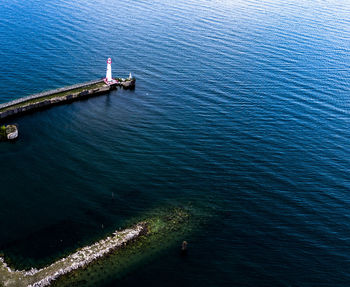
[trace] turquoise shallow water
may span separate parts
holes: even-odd
[[[138,80],[135,91],[116,91],[107,95],[51,109],[12,120],[20,126],[20,138],[15,144],[3,143],[0,147],[0,249],[20,267],[44,264],[125,224],[129,220],[162,206],[191,204],[214,217],[189,238],[191,251],[186,260],[177,256],[177,250],[169,248],[150,263],[142,265],[123,278],[111,279],[111,285],[139,286],[139,282],[155,286],[349,286],[350,254],[348,248],[350,237],[349,189],[350,85],[350,5],[348,1],[283,1],[275,0],[253,1],[119,1],[27,1],[5,0],[0,3],[0,103],[41,91],[103,77],[107,57],[113,57],[113,75],[127,76],[131,71]]]

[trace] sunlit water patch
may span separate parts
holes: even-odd
[[[350,56],[350,9],[348,1],[197,1],[140,1],[111,3],[104,1],[34,1],[4,0],[0,6],[0,103],[38,92],[103,77],[107,57],[113,57],[113,74],[126,77],[131,71],[138,80],[135,91],[115,91],[108,95],[50,109],[15,119],[20,129],[20,138],[15,144],[5,143],[0,145],[0,249],[17,267],[42,266],[98,239],[154,208],[192,203],[198,209],[205,208],[216,220],[207,221],[205,229],[194,228],[189,256],[184,261],[175,256],[178,246],[165,248],[150,261],[140,261],[124,273],[107,272],[109,279],[90,279],[95,284],[139,286],[139,282],[154,286],[310,286],[314,285],[349,286],[349,175],[350,131],[349,126]]]

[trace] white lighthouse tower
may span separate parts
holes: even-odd
[[[113,81],[112,76],[112,72],[111,65],[112,61],[111,58],[108,58],[107,63],[106,79],[107,84],[108,83],[112,83]]]

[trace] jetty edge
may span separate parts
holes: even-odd
[[[26,113],[36,111],[36,110],[48,108],[55,105],[62,104],[108,93],[112,90],[114,90],[118,87],[121,87],[125,89],[133,89],[135,86],[136,78],[116,78],[112,84],[106,83],[104,79],[100,79],[82,83],[69,86],[48,91],[20,98],[6,103],[0,104],[0,122],[10,117],[19,116]]]
[[[136,252],[143,253],[144,249],[139,249],[141,245],[145,248],[151,248],[145,242],[150,241],[158,246],[160,240],[167,237],[167,242],[179,231],[189,224],[190,214],[188,211],[182,208],[174,208],[159,215],[147,218],[126,229],[114,232],[113,234],[90,245],[77,250],[64,258],[58,260],[50,265],[40,269],[32,268],[29,270],[16,270],[8,266],[3,257],[0,257],[0,286],[13,287],[40,287],[54,285],[59,282],[66,282],[71,273],[80,272],[85,272],[87,268],[96,266],[94,262],[98,263],[107,260],[113,256],[119,257],[121,251],[133,250],[137,246]]]

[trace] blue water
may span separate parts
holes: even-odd
[[[210,219],[189,237],[190,253],[185,259],[177,256],[177,250],[167,250],[161,256],[129,273],[125,278],[112,280],[110,286],[139,286],[141,281],[146,286],[350,286],[350,97],[350,4],[348,0],[330,1],[253,0],[223,1],[110,1],[94,0],[36,1],[2,0],[0,6],[0,103],[41,91],[104,77],[107,57],[113,58],[112,68],[114,76],[127,76],[131,71],[138,81],[135,91],[114,91],[108,95],[54,108],[12,120],[20,125],[20,139],[14,144],[2,143],[0,147],[0,249],[21,267],[44,264],[75,248],[100,237],[107,230],[112,230],[133,217],[163,206],[190,204],[204,211]]]

